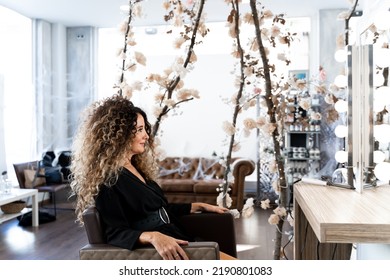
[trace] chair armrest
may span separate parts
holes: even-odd
[[[181,224],[183,225],[187,232],[196,237],[200,238],[205,241],[213,241],[218,243],[220,251],[221,251],[233,257],[237,257],[236,242],[235,230],[234,225],[234,220],[233,216],[229,213],[225,213],[221,214],[206,212],[202,212],[183,216],[180,219]]]
[[[234,183],[232,187],[232,194],[237,196],[237,210],[241,211],[243,207],[244,196],[245,178],[247,176],[252,174],[255,169],[255,164],[252,160],[248,159],[240,158],[235,160],[232,164],[232,173],[234,177]]]
[[[162,260],[161,256],[159,255],[154,247],[148,247],[136,249],[131,251],[126,249],[121,248],[106,244],[89,244],[80,249],[79,254],[80,260]],[[182,247],[186,253],[190,260],[219,260],[219,248],[217,242],[191,242],[187,245]]]

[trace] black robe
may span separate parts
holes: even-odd
[[[156,228],[150,229],[150,231],[157,231],[179,239],[190,241],[195,240],[185,232],[178,221],[178,217],[190,213],[191,204],[169,204],[160,187],[155,181],[147,181],[146,184],[124,167],[119,176],[117,183],[111,187],[102,186],[95,200],[95,205],[101,216],[106,235],[108,244],[131,250],[139,247],[138,240],[143,231],[134,229],[131,226],[135,221],[146,218],[149,213],[156,211],[162,207],[164,207],[168,213],[171,223],[160,226]]]

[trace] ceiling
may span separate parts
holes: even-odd
[[[129,2],[126,0],[24,0],[0,0],[0,5],[13,10],[27,17],[43,19],[53,23],[59,23],[69,27],[82,26],[111,27],[117,27],[124,20],[125,16],[118,7]],[[290,17],[305,16],[313,15],[321,9],[344,9],[348,10],[351,7],[350,0],[261,0],[262,4],[276,13],[283,13]],[[144,17],[134,19],[133,24],[141,26],[148,25],[159,25],[164,23],[163,19],[164,11],[161,4],[163,0],[144,0],[142,4],[143,8]],[[207,0],[204,9],[208,21],[224,21],[228,14],[228,7],[223,0]],[[244,11],[249,8],[247,4],[241,8]],[[182,2],[192,1],[194,0],[182,0]]]

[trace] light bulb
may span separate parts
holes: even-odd
[[[375,64],[379,67],[383,68],[388,67],[390,66],[390,49],[386,48],[377,48],[379,49],[375,49],[374,54]]]
[[[337,112],[342,113],[347,112],[348,108],[348,104],[345,100],[339,99],[335,104],[335,109]]]
[[[347,57],[347,51],[344,49],[340,49],[335,52],[334,57],[336,61],[341,63],[346,61]]]
[[[343,138],[347,137],[348,133],[348,127],[344,125],[338,125],[335,129],[335,135],[339,138]]]
[[[378,151],[374,151],[373,155],[373,159],[374,163],[380,163],[384,161],[385,159],[385,155],[382,151],[376,150]]]
[[[386,86],[382,86],[378,88],[374,91],[374,100],[377,101],[378,101],[384,105],[390,104],[390,87]]]
[[[379,87],[377,86],[381,86],[383,85],[385,80],[382,72],[379,73],[374,75],[374,79],[373,77],[374,82],[374,86]]]
[[[374,128],[374,136],[375,140],[380,142],[381,143],[386,143],[390,142],[390,125],[388,124],[382,124],[380,125],[375,125]]]
[[[347,87],[348,83],[348,80],[346,76],[344,75],[339,75],[335,77],[334,83],[337,87],[342,88],[343,88]]]
[[[390,163],[388,162],[381,162],[376,165],[374,169],[374,173],[375,175],[380,181],[387,182],[390,180],[390,171],[389,173],[390,167]]]
[[[342,163],[344,163],[348,161],[348,153],[345,151],[337,151],[335,154],[335,158],[337,162]]]

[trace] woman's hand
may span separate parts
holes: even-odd
[[[213,212],[221,214],[228,211],[230,209],[227,209],[227,208],[209,204],[205,203],[192,203],[191,206],[191,213],[194,213],[198,211]]]
[[[188,257],[185,252],[181,247],[181,245],[188,245],[188,241],[177,239],[166,235],[159,232],[144,232],[140,235],[139,240],[141,244],[149,244],[153,245],[161,257],[165,260],[188,260]]]

